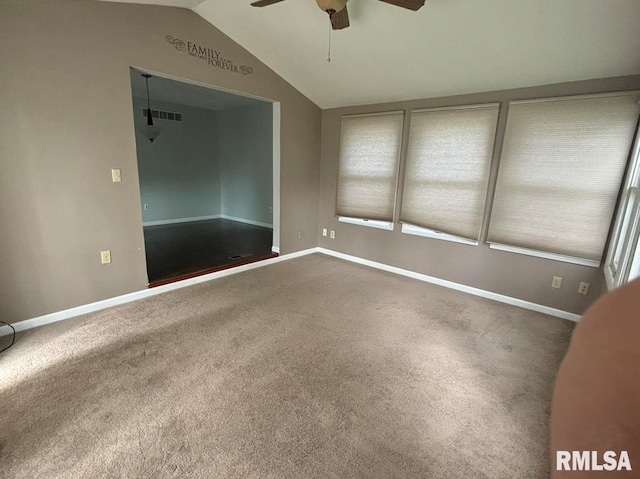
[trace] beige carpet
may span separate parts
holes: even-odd
[[[569,322],[315,254],[154,297],[26,332],[15,346],[0,356],[0,478],[106,477],[297,478],[548,478],[548,426],[552,383],[574,325]]]

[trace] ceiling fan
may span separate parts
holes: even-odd
[[[329,15],[333,30],[339,30],[350,26],[347,8],[347,0],[315,0],[319,7]],[[386,3],[415,11],[419,10],[425,4],[425,0],[378,0]],[[259,0],[250,4],[255,7],[263,7],[284,1],[285,0]]]

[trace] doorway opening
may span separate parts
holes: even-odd
[[[130,71],[143,229],[149,283],[152,287],[276,256],[279,251],[279,136],[280,114],[279,103],[218,89],[211,86],[133,67]]]

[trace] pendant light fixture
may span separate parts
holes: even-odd
[[[146,138],[152,143],[158,137],[160,133],[160,129],[158,125],[154,125],[152,111],[150,102],[149,87],[148,80],[153,76],[149,74],[143,73],[142,75],[145,79],[146,83],[147,101],[148,112],[147,116],[147,120],[146,124],[142,130]]]

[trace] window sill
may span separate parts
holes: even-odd
[[[598,261],[558,254],[539,251],[520,247],[516,247],[497,243],[489,243],[490,249],[520,254],[563,262],[596,268],[600,268],[602,262]]]
[[[617,282],[618,278],[617,276],[617,272],[614,272],[610,266],[605,266],[604,271],[606,287],[608,292],[612,291],[618,287]]]
[[[339,222],[363,226],[379,229],[390,231],[394,231],[394,223],[390,222],[374,220],[361,219],[357,218],[345,217],[339,216],[338,219]]]
[[[425,237],[468,245],[477,246],[479,241],[476,241],[461,237],[424,228],[409,224],[402,224],[402,233],[407,234]]]

